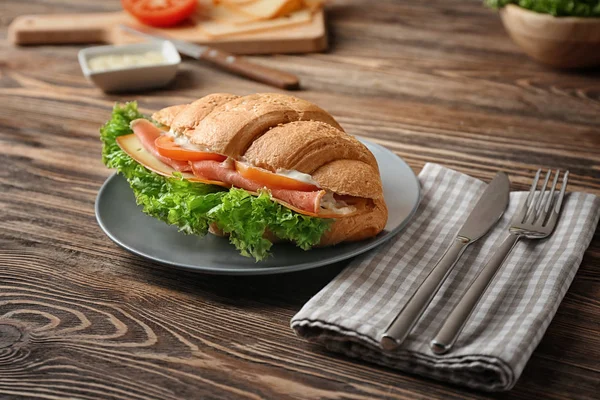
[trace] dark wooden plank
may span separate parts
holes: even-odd
[[[556,316],[515,389],[502,395],[480,393],[348,359],[296,338],[288,327],[291,316],[345,266],[336,265],[308,272],[269,277],[236,278],[198,275],[166,269],[131,255],[114,245],[96,225],[93,209],[96,192],[110,172],[101,165],[98,127],[105,121],[114,102],[136,99],[146,112],[171,104],[187,102],[210,92],[225,91],[241,94],[273,90],[189,60],[184,64],[175,83],[161,91],[117,96],[103,94],[83,79],[75,57],[80,47],[64,46],[14,48],[5,40],[7,24],[16,16],[28,13],[88,12],[118,9],[120,2],[38,1],[6,0],[0,6],[0,176],[0,398],[165,399],[188,398],[319,398],[340,399],[403,398],[523,398],[593,398],[600,390],[600,237],[597,233]],[[437,162],[487,180],[499,169],[509,172],[515,187],[523,189],[539,165],[571,169],[572,189],[600,193],[600,72],[557,72],[529,61],[507,38],[496,15],[474,1],[380,1],[369,6],[359,0],[334,2],[328,8],[332,50],[323,54],[253,57],[254,61],[299,74],[305,89],[297,94],[326,108],[353,134],[365,136],[397,152],[418,172],[426,162]]]

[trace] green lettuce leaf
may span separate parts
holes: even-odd
[[[488,7],[499,9],[509,4],[515,4],[523,8],[540,13],[550,14],[554,16],[598,17],[600,17],[600,0],[483,0]]]
[[[304,216],[290,210],[271,200],[269,194],[265,191],[254,197],[244,190],[233,188],[227,191],[218,186],[186,181],[178,174],[169,179],[148,170],[130,157],[116,143],[116,137],[133,133],[128,125],[132,120],[145,117],[138,111],[135,101],[122,105],[115,105],[111,118],[100,130],[100,137],[103,144],[102,153],[102,160],[107,167],[115,169],[126,178],[134,193],[137,202],[147,214],[177,227],[186,234],[205,235],[210,224],[214,223],[222,230],[230,235],[229,240],[244,256],[253,257],[258,261],[267,257],[272,244],[263,234],[268,231],[281,239],[294,242],[301,248],[306,250],[316,245],[330,226],[331,220]]]

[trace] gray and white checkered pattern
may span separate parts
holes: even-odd
[[[308,302],[292,319],[291,326],[299,336],[323,343],[332,350],[365,360],[409,372],[489,391],[508,390],[513,387],[553,317],[575,274],[594,233],[600,214],[600,198],[586,193],[571,193],[566,196],[561,217],[553,234],[546,240],[524,240],[517,244],[481,300],[451,352],[445,355],[434,355],[429,348],[429,343],[478,270],[482,267],[504,236],[511,218],[526,196],[526,192],[511,192],[509,208],[498,224],[488,234],[468,248],[400,350],[386,353],[378,346],[378,341],[387,326],[444,252],[485,187],[483,182],[435,164],[427,164],[419,175],[422,191],[422,201],[416,214],[403,232],[386,244],[355,260],[331,282]]]

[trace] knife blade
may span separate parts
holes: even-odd
[[[483,236],[499,219],[503,214],[509,202],[510,187],[510,183],[506,174],[501,172],[495,176],[479,199],[459,231],[457,235],[474,241]]]
[[[488,186],[475,205],[448,248],[444,254],[405,305],[387,328],[380,340],[381,347],[385,350],[393,350],[399,347],[409,334],[432,300],[458,260],[468,246],[480,238],[496,224],[508,206],[510,190],[510,183],[505,173],[499,172]]]
[[[295,75],[282,71],[253,63],[242,57],[208,46],[195,44],[182,40],[171,38],[153,29],[145,27],[134,27],[127,25],[120,25],[121,29],[132,34],[154,40],[169,40],[177,49],[181,53],[196,59],[201,59],[209,62],[235,74],[242,76],[283,89],[291,90],[299,88],[299,80]]]

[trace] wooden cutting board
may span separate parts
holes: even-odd
[[[9,38],[14,44],[21,45],[92,43],[122,44],[144,40],[124,32],[118,28],[119,24],[139,25],[139,23],[125,12],[81,14],[29,15],[17,17],[9,27]],[[193,21],[174,28],[157,30],[170,37],[200,44],[205,44],[237,54],[300,53],[324,51],[327,47],[327,38],[323,11],[319,10],[314,14],[311,22],[280,29],[240,34],[216,38],[207,35]]]

